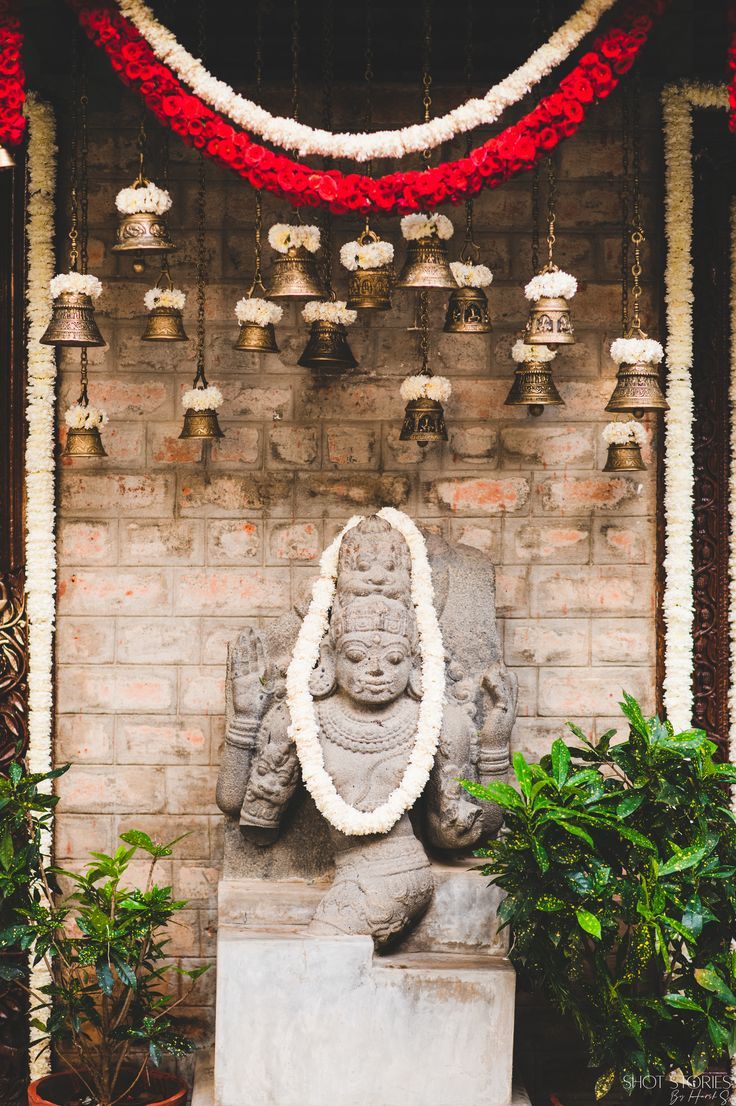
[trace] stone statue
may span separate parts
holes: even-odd
[[[460,777],[484,781],[507,772],[509,736],[515,713],[516,684],[501,660],[496,626],[493,569],[476,551],[455,549],[439,538],[429,538],[428,548],[446,652],[447,696],[439,745],[430,779],[419,802],[385,834],[352,837],[330,827],[336,875],[312,917],[310,932],[371,935],[377,950],[389,948],[422,916],[432,899],[434,887],[430,857],[436,851],[451,854],[472,848],[500,828],[500,813],[489,804],[478,805],[459,784]],[[340,549],[336,593],[327,633],[311,681],[325,766],[342,798],[359,810],[372,811],[382,804],[401,781],[415,740],[421,690],[421,672],[416,621],[410,593],[411,559],[404,537],[383,519],[373,515],[347,533]],[[274,845],[300,781],[299,760],[288,735],[289,715],[285,700],[285,674],[299,623],[299,613],[293,612],[265,638],[248,628],[230,651],[228,670],[228,731],[218,786],[218,803],[225,812],[238,817],[242,834],[264,847]]]

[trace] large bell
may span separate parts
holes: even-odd
[[[6,147],[0,145],[0,170],[15,168],[15,161],[11,154]]]
[[[457,289],[457,283],[448,264],[444,242],[433,235],[409,241],[406,261],[396,284],[397,288],[424,288]]]
[[[180,439],[199,439],[203,441],[220,439],[225,436],[219,425],[215,409],[197,410],[189,408],[185,411],[183,429],[179,436]]]
[[[481,288],[464,287],[454,289],[449,299],[444,327],[444,331],[448,333],[468,334],[475,333],[489,333],[492,329],[488,308],[488,301],[485,293]]]
[[[514,378],[510,391],[504,405],[519,406],[527,406],[529,414],[536,417],[542,415],[545,406],[555,406],[564,405],[564,401],[560,396],[554,381],[549,363],[530,361],[519,364],[515,371]]]
[[[640,418],[645,411],[661,411],[668,410],[669,406],[661,390],[657,365],[642,362],[631,365],[621,364],[618,369],[616,387],[605,409],[610,412],[629,412]]]
[[[315,259],[303,246],[289,248],[285,254],[280,254],[274,259],[270,285],[267,295],[269,299],[322,299],[325,294],[319,275]]]
[[[68,347],[95,347],[104,346],[105,342],[96,323],[93,302],[89,295],[77,292],[61,292],[53,301],[52,315],[46,330],[40,340],[41,344]]]
[[[166,222],[160,214],[147,212],[122,215],[116,234],[116,241],[111,250],[118,252],[136,252],[140,251],[157,252],[173,252],[177,247],[170,239]]]
[[[107,456],[101,437],[99,429],[95,427],[69,428],[63,453],[66,457],[103,457]]]
[[[238,338],[233,348],[240,351],[268,353],[279,353],[279,348],[276,341],[274,325],[270,323],[263,325],[252,323],[241,323]]]
[[[157,306],[149,311],[145,330],[142,336],[143,341],[187,341],[188,337],[185,331],[181,310],[168,306]]]
[[[574,343],[575,339],[569,304],[565,298],[561,297],[542,296],[532,305],[524,337],[525,343],[551,346]]]
[[[357,367],[357,362],[348,344],[346,328],[343,324],[322,320],[317,320],[311,323],[310,333],[305,349],[297,363],[303,367],[318,369],[324,368],[347,369]]]
[[[347,305],[348,309],[373,310],[389,310],[391,306],[390,294],[393,274],[390,267],[374,269],[357,269],[350,273]]]
[[[609,443],[607,459],[603,471],[611,472],[630,471],[641,471],[646,469],[638,442],[633,441],[625,443]]]
[[[406,406],[404,419],[399,437],[401,441],[414,441],[421,446],[440,441],[447,441],[448,437],[442,404],[437,400],[423,397],[408,401]]]

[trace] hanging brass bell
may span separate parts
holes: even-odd
[[[609,472],[632,471],[642,471],[646,469],[641,453],[641,449],[638,442],[633,441],[625,443],[609,443],[607,459],[603,471]]]
[[[68,428],[63,455],[69,457],[103,457],[107,456],[101,437],[99,429],[95,427]]]
[[[303,353],[297,362],[299,366],[315,369],[346,369],[355,368],[358,364],[348,344],[346,328],[343,324],[324,320],[315,320],[311,325],[309,337]]]
[[[180,439],[199,439],[203,441],[220,439],[225,436],[219,425],[217,414],[214,409],[196,410],[189,408],[185,411],[183,428],[179,436]]]
[[[424,288],[457,289],[457,283],[450,268],[443,241],[433,235],[409,241],[406,261],[396,284],[396,288]]]
[[[177,249],[176,245],[171,241],[165,220],[158,214],[149,211],[122,215],[116,234],[116,241],[111,250],[118,252],[171,252]]]
[[[238,338],[233,348],[240,351],[267,353],[279,353],[279,348],[276,341],[274,325],[270,322],[264,325],[253,323],[241,323]]]
[[[295,247],[291,246],[285,254],[280,254],[274,259],[270,286],[267,295],[269,299],[282,299],[286,298],[301,299],[323,298],[325,294],[319,275],[315,259],[310,252],[301,246]]]
[[[104,346],[105,342],[96,323],[93,302],[89,295],[77,292],[61,292],[53,301],[52,315],[46,330],[40,340],[41,344],[68,347]]]
[[[618,368],[616,386],[605,410],[611,412],[628,412],[639,418],[647,411],[667,411],[669,407],[660,387],[658,365],[649,363],[641,362],[630,365],[622,364]]]
[[[11,154],[6,147],[0,145],[0,170],[15,168],[15,161]]]
[[[187,341],[188,337],[184,329],[183,317],[181,311],[177,308],[166,306],[158,306],[149,310],[145,330],[142,336],[142,341]]]
[[[390,267],[375,269],[357,269],[350,273],[347,303],[348,309],[373,310],[388,310],[392,307],[390,297],[393,273]]]
[[[533,361],[520,363],[515,371],[514,378],[510,391],[504,405],[517,406],[527,406],[529,414],[535,417],[542,416],[545,406],[555,406],[564,405],[564,401],[559,394],[553,378],[550,364]]]
[[[564,297],[541,296],[532,306],[527,324],[524,340],[527,344],[535,344],[551,346],[575,343],[575,339],[569,304]]]
[[[434,442],[448,441],[448,437],[443,408],[439,401],[425,397],[421,397],[407,402],[403,423],[399,437],[401,441],[414,441],[422,447]]]
[[[482,289],[463,286],[455,289],[449,298],[443,332],[460,334],[483,333],[488,333],[492,331],[492,326],[489,315],[487,296]]]

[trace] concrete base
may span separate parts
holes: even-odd
[[[439,920],[463,906],[467,895],[483,882],[456,870],[438,896],[441,914],[429,917],[398,953],[376,957],[370,937],[311,934],[306,929],[319,888],[290,881],[258,882],[258,902],[248,880],[221,884],[218,953],[215,1100],[217,1106],[511,1106],[512,1101],[512,1059],[515,977],[496,929],[479,927],[468,911],[465,951],[447,947],[452,926]]]

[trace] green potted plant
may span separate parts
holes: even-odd
[[[169,958],[167,928],[185,903],[172,897],[171,888],[154,883],[156,863],[171,854],[176,841],[159,845],[142,831],[132,830],[121,835],[122,845],[111,855],[96,852],[81,873],[53,869],[42,873],[42,895],[25,910],[26,924],[20,927],[22,939],[32,945],[35,962],[45,961],[50,983],[41,988],[31,1025],[41,1034],[35,1043],[53,1045],[66,1070],[32,1082],[28,1094],[29,1106],[184,1106],[188,1087],[178,1078],[155,1067],[164,1055],[179,1057],[191,1052],[195,1045],[178,1026],[172,1012],[190,992],[177,999],[168,985],[177,973],[195,981],[206,968],[187,970],[176,967]],[[143,889],[124,885],[128,867],[138,852],[151,859]],[[50,883],[58,877],[71,883],[71,893],[59,900]]]
[[[569,723],[580,744],[569,746],[559,739],[539,764],[530,763],[518,752],[513,759],[518,789],[502,782],[464,785],[476,798],[500,804],[505,814],[505,830],[477,854],[485,860],[480,870],[507,893],[500,914],[514,935],[510,955],[523,979],[576,1021],[597,1074],[595,1093],[599,1099],[617,1086],[627,1091],[695,1078],[736,1051],[736,954],[730,946],[736,931],[736,820],[730,807],[729,787],[736,783],[736,767],[714,762],[716,747],[700,729],[677,733],[657,718],[646,719],[634,699],[625,694],[622,709],[629,724],[629,737],[617,744],[611,730],[596,742]]]

